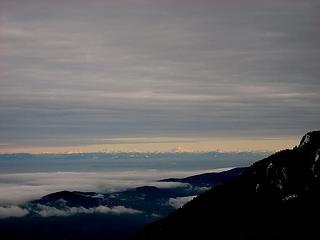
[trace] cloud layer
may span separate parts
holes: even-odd
[[[28,201],[37,199],[47,194],[65,190],[71,191],[106,192],[112,192],[146,185],[150,185],[165,188],[175,187],[183,185],[182,183],[161,182],[157,182],[157,180],[171,177],[184,177],[205,172],[206,171],[166,171],[145,170],[141,171],[103,172],[53,172],[49,173],[45,172],[41,173],[28,173],[6,174],[0,174],[0,206],[9,206],[17,204],[22,204]]]
[[[63,216],[69,216],[77,214],[94,214],[98,213],[103,214],[113,214],[117,215],[124,214],[137,214],[142,212],[131,208],[127,208],[123,206],[113,206],[115,207],[100,206],[92,208],[76,207],[72,207],[61,209],[44,205],[38,204],[39,211],[36,211],[37,214],[42,217]]]
[[[80,207],[65,207],[60,209],[55,207],[48,206],[40,204],[37,204],[34,209],[23,208],[18,206],[12,206],[0,207],[0,219],[4,218],[17,217],[23,217],[31,213],[41,217],[47,217],[60,216],[64,217],[73,215],[78,214],[111,214],[115,215],[126,214],[137,214],[142,213],[142,211],[122,206],[107,207],[102,205],[97,207],[90,208]]]
[[[29,211],[20,207],[16,206],[12,206],[2,207],[0,205],[0,220],[1,218],[16,217],[21,217],[26,216],[29,212]]]
[[[207,1],[176,0],[152,1],[137,0],[103,1],[79,1],[72,0],[55,2],[47,0],[16,1],[4,0],[0,2],[0,52],[0,142],[2,146],[41,145],[94,144],[97,138],[132,136],[208,136],[241,135],[245,133],[256,136],[302,135],[307,129],[317,128],[320,115],[319,83],[320,37],[318,22],[320,9],[318,0],[295,1],[289,0],[274,1],[264,0],[223,1],[219,0]]]
[[[168,204],[174,208],[177,209],[181,207],[194,198],[198,196],[185,196],[187,197],[183,197],[171,198],[169,199]]]

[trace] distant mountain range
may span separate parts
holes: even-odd
[[[197,197],[167,217],[145,227],[132,237],[136,240],[167,239],[255,239],[259,240],[270,239],[320,239],[319,217],[320,213],[320,131],[306,133],[298,146],[290,150],[283,150],[255,163],[244,171],[241,175],[226,183],[216,186]]]

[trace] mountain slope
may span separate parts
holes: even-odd
[[[171,178],[160,180],[162,182],[177,182],[186,183],[194,185],[201,187],[205,187],[214,186],[227,182],[242,174],[242,172],[247,168],[245,167],[238,167],[240,168],[235,168],[221,172],[213,173],[206,173],[188,177],[184,178]]]
[[[265,159],[257,162],[250,167],[240,176],[233,181],[213,188],[193,200],[166,218],[148,226],[143,229],[132,238],[137,239],[193,239],[291,239],[320,239],[319,219],[320,213],[320,163],[319,159],[320,153],[320,131],[307,133],[302,139],[299,146],[291,150],[285,150],[272,155]]]

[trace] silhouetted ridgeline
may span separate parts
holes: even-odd
[[[174,182],[187,183],[193,185],[205,187],[210,187],[225,183],[229,181],[242,174],[243,172],[247,167],[238,167],[240,168],[235,168],[221,172],[213,173],[206,173],[198,175],[186,177],[187,178],[171,178],[160,180],[160,182]]]
[[[291,150],[284,150],[255,163],[240,176],[231,182],[215,187],[196,198],[164,219],[147,226],[135,235],[133,239],[139,240],[156,239],[263,239],[320,239],[320,162],[320,130],[305,135],[298,146]]]

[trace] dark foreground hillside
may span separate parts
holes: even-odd
[[[320,239],[320,159],[320,131],[307,133],[303,138],[299,146],[291,150],[284,150],[254,164],[244,172],[241,176],[230,182],[213,188],[193,200],[164,219],[147,226],[135,235],[133,239],[219,239]]]

